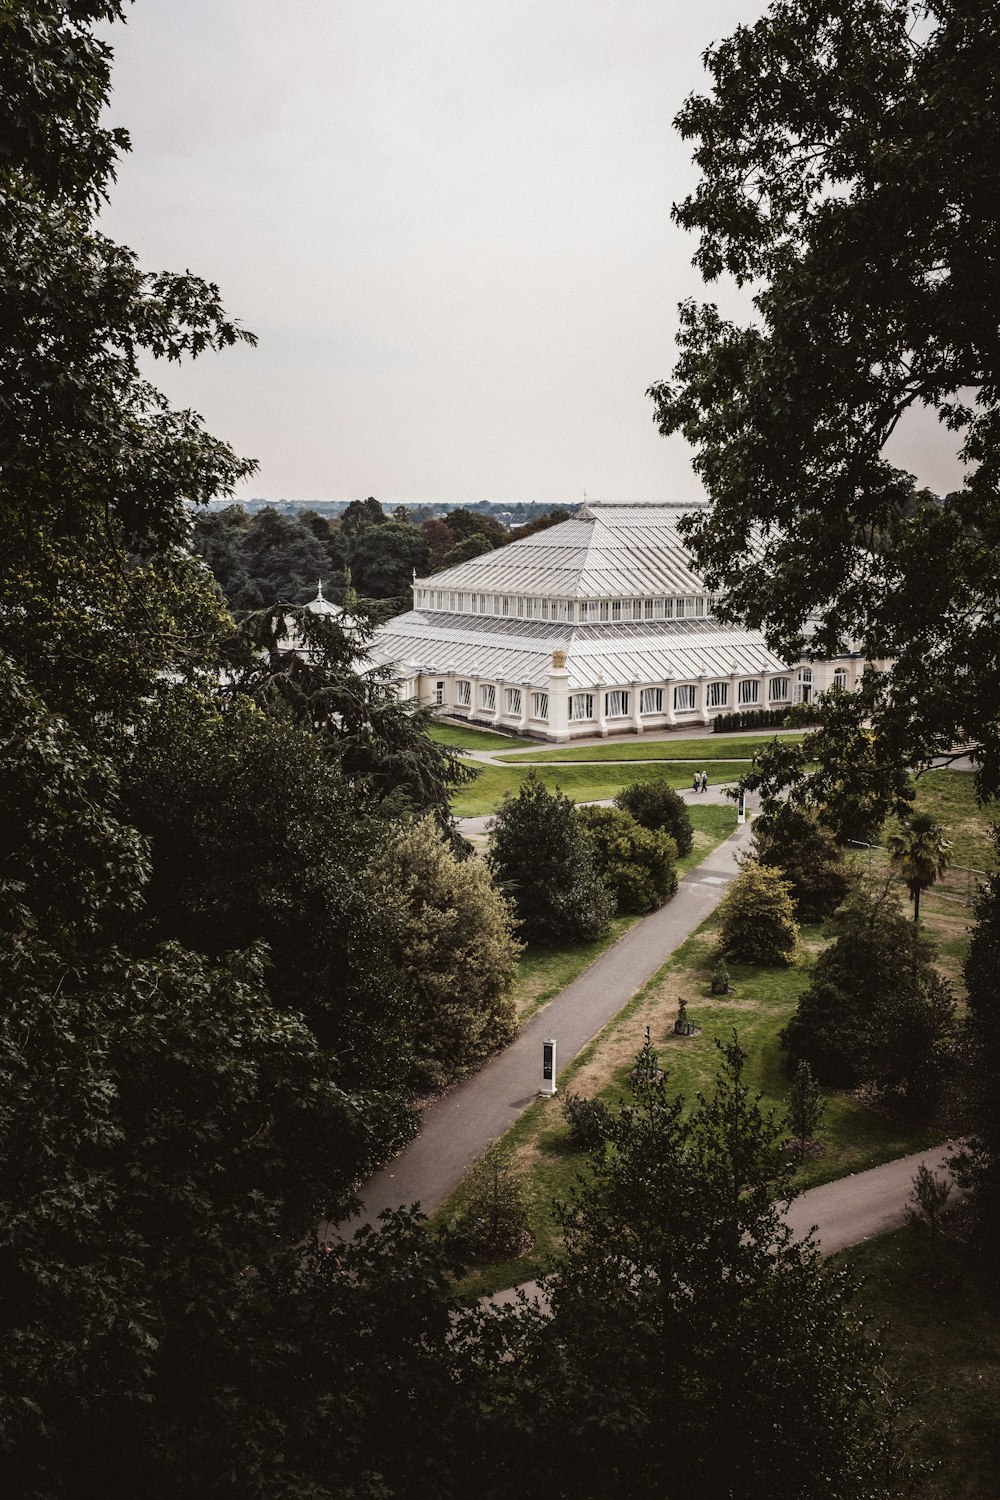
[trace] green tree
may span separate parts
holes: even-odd
[[[346,507],[339,524],[341,535],[353,542],[365,532],[373,527],[387,524],[388,520],[380,503],[373,497],[368,497],[364,500],[354,500]]]
[[[472,535],[479,535],[488,539],[494,548],[504,546],[510,539],[510,535],[501,522],[494,517],[486,513],[458,507],[444,515],[443,520],[458,542]]]
[[[829,1087],[849,1087],[871,1080],[884,1089],[899,1089],[914,1113],[927,1113],[937,1100],[943,1081],[947,1047],[955,1029],[955,1007],[949,986],[932,965],[930,944],[909,924],[890,889],[869,889],[860,883],[830,921],[836,939],[816,958],[809,987],[802,995],[795,1014],[782,1033],[782,1043],[794,1060],[806,1059],[818,1079]]]
[[[648,1043],[635,1068],[636,1097],[613,1112],[606,1128],[611,1149],[595,1152],[588,1177],[562,1211],[564,1250],[545,1285],[552,1313],[547,1325],[532,1325],[514,1363],[512,1429],[525,1435],[499,1463],[525,1477],[523,1494],[585,1497],[617,1495],[693,1500],[695,1496],[884,1498],[898,1454],[876,1349],[852,1313],[845,1275],[820,1259],[815,1243],[795,1243],[779,1208],[792,1194],[789,1169],[778,1150],[780,1129],[745,1082],[746,1057],[735,1040],[724,1048],[715,1086],[686,1109]]]
[[[511,1150],[496,1141],[483,1155],[471,1170],[460,1208],[451,1227],[471,1259],[496,1262],[518,1256],[530,1243],[529,1191],[524,1169],[516,1160]]]
[[[909,817],[899,830],[891,834],[887,843],[891,863],[907,886],[914,908],[914,923],[919,925],[919,906],[921,893],[943,877],[950,863],[951,842],[944,837],[944,829],[927,813],[916,812]]]
[[[663,780],[631,782],[619,790],[614,799],[614,806],[629,814],[643,827],[655,832],[665,832],[673,838],[679,855],[686,855],[693,848],[693,831],[687,807],[678,793]]]
[[[974,1130],[955,1165],[961,1185],[971,1192],[984,1244],[994,1249],[1000,1235],[1000,1100],[996,1083],[1000,1073],[1000,876],[991,875],[983,882],[976,895],[969,951],[964,971],[967,994],[967,1034],[972,1044],[971,1097]],[[994,829],[995,843],[1000,836]]]
[[[849,887],[849,878],[842,852],[812,810],[786,802],[771,804],[754,819],[753,856],[762,864],[777,868],[789,883],[798,919],[803,922],[815,922],[830,915],[845,898]]]
[[[411,587],[413,574],[424,575],[428,569],[429,551],[421,532],[412,526],[389,520],[383,525],[368,528],[359,535],[353,546],[351,554],[351,568],[353,583],[362,597],[381,599],[406,597]]]
[[[813,1076],[808,1061],[801,1059],[796,1066],[787,1102],[787,1122],[800,1157],[804,1157],[807,1147],[825,1112],[825,1106],[819,1085]]]
[[[549,946],[590,941],[605,932],[615,912],[615,899],[598,874],[591,843],[579,821],[574,804],[559,790],[550,793],[539,777],[531,771],[516,794],[506,793],[491,824],[487,863],[500,889],[512,900],[519,917],[521,936],[527,941]]]
[[[442,569],[453,567],[494,550],[494,543],[481,532],[474,532],[455,543],[443,556],[440,563]]]
[[[396,829],[389,837],[372,870],[380,887],[398,895],[402,905],[402,919],[395,929],[391,956],[407,997],[407,1024],[413,1083],[425,1089],[445,1086],[481,1064],[490,1054],[511,1040],[516,1032],[515,1011],[510,991],[520,947],[513,935],[514,919],[509,906],[494,888],[484,864],[475,859],[459,860],[431,819]]]
[[[644,914],[661,906],[677,891],[676,859],[677,847],[670,834],[650,830],[642,826],[629,814],[618,809],[594,806],[579,808],[578,816],[593,846],[598,874],[615,896],[618,913]]]
[[[372,1163],[406,1137],[405,1110],[399,1092],[405,1073],[406,1001],[392,954],[396,909],[371,867],[371,852],[385,837],[385,825],[366,811],[335,764],[324,755],[321,740],[278,716],[266,714],[241,695],[226,704],[188,690],[166,690],[136,728],[132,756],[124,772],[124,800],[131,820],[149,842],[152,870],[133,942],[149,944],[170,937],[214,959],[257,942],[266,942],[269,956],[266,983],[274,1007],[303,1015],[324,1046],[339,1053],[344,1085],[370,1093]],[[347,1160],[339,1170],[357,1176],[358,1165]]]
[[[453,790],[473,780],[478,773],[452,750],[431,740],[426,731],[433,718],[432,711],[399,698],[391,669],[364,663],[373,628],[363,610],[339,619],[302,609],[257,612],[241,622],[237,637],[229,641],[227,668],[232,694],[246,696],[270,712],[286,714],[322,740],[324,754],[336,763],[354,786],[382,816],[433,812],[442,828],[452,829],[450,797]]]
[[[786,660],[839,653],[851,642],[872,661],[892,659],[892,672],[872,675],[854,709],[858,726],[871,716],[882,758],[897,771],[964,744],[977,746],[977,778],[984,795],[1000,787],[1000,684],[995,673],[1000,596],[995,543],[1000,472],[1000,280],[997,276],[991,167],[1000,146],[995,84],[1000,58],[1000,26],[994,5],[958,0],[773,1],[762,18],[708,49],[709,93],[688,99],[676,124],[693,146],[700,179],[674,216],[699,236],[695,262],[709,282],[726,273],[753,290],[754,316],[739,326],[709,304],[682,307],[679,358],[671,379],[651,389],[661,431],[686,435],[711,504],[693,519],[686,535],[710,588],[724,593],[731,616],[763,630]],[[943,499],[918,493],[885,448],[902,417],[918,410],[938,418],[965,467],[962,487]],[[830,764],[850,764],[833,740]]]
[[[729,961],[767,966],[788,966],[793,961],[797,940],[797,928],[789,884],[778,869],[749,860],[727,891],[718,909],[720,954]]]

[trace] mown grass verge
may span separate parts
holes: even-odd
[[[536,744],[532,753],[498,756],[505,762],[527,763],[599,761],[699,761],[748,760],[776,736],[772,732],[755,735],[712,736],[684,738],[674,736],[653,740],[635,737],[588,746],[566,746],[554,749],[539,749]],[[782,742],[798,743],[805,737],[800,731],[780,734]]]
[[[907,1227],[840,1253],[834,1261],[847,1266],[860,1286],[856,1305],[879,1327],[887,1365],[909,1405],[906,1418],[911,1455],[931,1471],[918,1493],[926,1500],[984,1500],[1000,1495],[1000,1280],[966,1244],[945,1238],[937,1268],[931,1269],[926,1248]]]
[[[635,781],[662,780],[676,789],[690,786],[692,770],[691,766],[654,763],[643,765],[629,764],[546,766],[481,766],[474,782],[456,792],[452,801],[452,809],[456,817],[484,816],[494,812],[505,792],[515,793],[532,769],[550,789],[559,788],[575,802],[598,801],[613,797],[621,787]],[[736,781],[745,769],[742,763],[714,763],[708,775],[713,786]]]
[[[445,723],[437,721],[429,726],[427,732],[430,738],[439,744],[458,749],[497,750],[503,748],[532,746],[536,741],[476,729],[462,725]]]

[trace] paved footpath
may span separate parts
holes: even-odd
[[[933,1172],[951,1181],[951,1175],[944,1163],[957,1147],[953,1142],[889,1162],[878,1167],[824,1184],[803,1193],[787,1207],[785,1217],[796,1239],[803,1239],[813,1230],[822,1255],[831,1254],[899,1227],[905,1222],[906,1206],[918,1167],[923,1163]],[[538,1282],[531,1281],[484,1299],[498,1305],[512,1304],[522,1294],[541,1301]]]
[[[681,880],[675,897],[662,908],[641,920],[527,1022],[513,1043],[484,1066],[480,1072],[427,1107],[418,1137],[362,1187],[362,1216],[340,1227],[348,1231],[361,1223],[374,1223],[382,1210],[419,1203],[425,1212],[431,1212],[449,1196],[471,1165],[494,1140],[498,1139],[537,1096],[541,1082],[542,1043],[555,1037],[559,1070],[572,1060],[713,910],[738,870],[735,857],[752,832],[749,823],[742,826]]]

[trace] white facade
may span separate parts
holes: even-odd
[[[369,652],[374,660],[392,665],[404,693],[469,723],[562,743],[570,739],[710,724],[718,714],[806,701],[837,683],[853,691],[863,664],[857,656],[831,662],[786,664],[770,651],[761,634],[718,622],[713,613],[715,602],[693,570],[675,523],[692,505],[590,503],[567,522],[414,583],[414,609],[380,626]]]

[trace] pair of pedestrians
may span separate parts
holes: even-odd
[[[696,772],[693,774],[692,787],[695,792],[707,792],[708,786],[708,779],[706,771]]]

